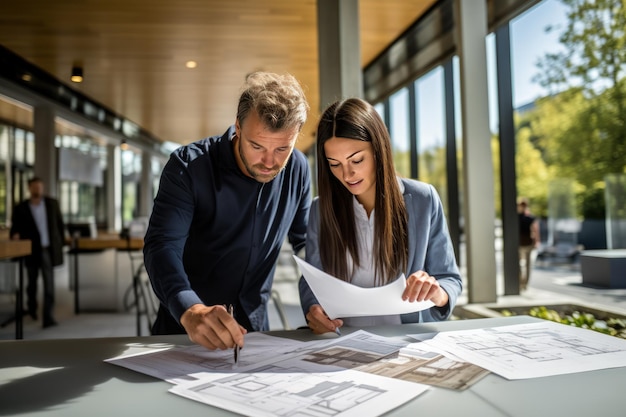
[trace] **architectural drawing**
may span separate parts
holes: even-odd
[[[441,332],[431,339],[419,343],[408,345],[426,349],[431,348],[437,351],[448,351],[464,360],[475,364],[509,379],[518,379],[563,374],[615,367],[626,366],[626,341],[618,338],[589,330],[547,321],[533,323],[465,331]]]
[[[412,382],[419,383],[457,390],[465,390],[490,372],[469,362],[457,361],[440,354],[425,351],[423,357],[401,355],[396,355],[356,368],[361,371]]]
[[[388,339],[385,343],[372,343],[374,335],[364,333],[358,337],[341,340],[329,347],[311,352],[303,356],[302,359],[318,364],[337,366],[343,368],[352,369],[407,381],[437,386],[450,389],[463,390],[467,388],[490,372],[473,364],[452,359],[437,353],[415,349],[411,349],[411,355],[399,354],[399,350],[406,345],[406,342],[391,343]]]
[[[181,396],[246,415],[287,417],[306,416],[366,417],[380,415],[408,401],[426,390],[427,386],[382,377],[350,370],[344,370],[336,372],[306,373],[300,368],[267,365],[252,372],[229,374],[210,374],[196,375],[198,381],[188,384],[175,385],[170,391]]]

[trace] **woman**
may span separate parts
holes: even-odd
[[[306,261],[331,275],[361,287],[382,286],[396,279],[403,273],[407,277],[407,286],[401,298],[409,302],[431,300],[435,305],[429,309],[414,313],[393,316],[359,317],[329,320],[303,277],[299,283],[301,304],[309,326],[315,334],[336,331],[343,325],[362,326],[446,320],[450,316],[462,289],[462,285],[440,199],[434,188],[422,182],[397,177],[394,168],[389,134],[380,116],[372,106],[361,99],[353,98],[336,102],[326,109],[319,122],[317,133],[317,164],[319,196],[315,198],[311,207],[306,240]]]

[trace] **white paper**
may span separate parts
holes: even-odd
[[[233,349],[211,351],[202,346],[196,344],[185,346],[172,346],[129,355],[121,355],[104,361],[158,378],[173,384],[177,384],[194,379],[191,374],[203,371],[222,372],[238,372],[233,363]],[[240,352],[239,361],[237,368],[241,369],[270,360],[276,360],[295,352],[308,345],[304,342],[285,338],[279,338],[258,332],[251,332],[245,336],[245,345]]]
[[[293,351],[289,358],[276,356],[271,360],[241,368],[236,372],[201,372],[189,375],[194,381],[179,384],[169,390],[175,394],[207,404],[245,415],[264,417],[325,416],[344,417],[369,417],[380,416],[401,405],[429,389],[427,385],[359,371],[355,368],[382,360],[405,346],[407,342],[400,339],[380,336],[360,330],[340,338],[307,343],[297,352]],[[276,339],[277,346],[281,339]]]
[[[422,349],[435,348],[448,351],[463,359],[511,380],[557,375],[626,366],[626,340],[594,331],[544,320],[536,323],[522,324],[481,329],[441,332],[431,339],[414,344],[416,348]],[[419,340],[419,335],[408,335]],[[413,348],[412,343],[407,348]]]
[[[336,278],[316,268],[295,255],[294,257],[305,279],[322,307],[330,319],[345,317],[374,316],[412,313],[430,308],[435,304],[431,301],[411,302],[402,300],[402,294],[406,286],[406,279],[404,274],[391,283],[381,287],[365,288],[359,287]]]
[[[351,370],[344,370],[340,372],[324,372],[310,373],[292,372],[282,367],[271,367],[258,372],[231,374],[205,374],[196,381],[174,386],[169,391],[181,396],[248,416],[267,417],[322,416],[347,417],[373,417],[382,415],[412,399],[427,390],[428,386]]]

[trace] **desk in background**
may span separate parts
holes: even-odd
[[[0,415],[32,415],[45,412],[46,416],[123,415],[132,414],[169,417],[181,415],[235,416],[236,414],[168,393],[169,383],[103,361],[126,352],[137,352],[166,344],[190,345],[187,335],[139,337],[18,341],[0,342]],[[604,417],[623,416],[623,401],[619,391],[626,377],[626,367],[579,373],[510,381],[491,373],[466,390],[457,391],[434,387],[410,402],[385,415],[391,416],[500,416],[581,416],[600,415]],[[450,321],[438,323],[412,324],[366,328],[369,332],[389,336],[470,329],[535,322],[540,319],[523,316],[512,317]],[[308,341],[326,337],[313,335],[309,330],[267,332],[271,335]],[[344,334],[350,333],[351,329],[343,328]]]
[[[73,239],[69,253],[74,258],[69,271],[74,292],[74,308],[75,314],[79,314],[85,302],[91,303],[90,310],[122,310],[124,293],[131,286],[134,267],[131,263],[131,257],[142,257],[143,239],[139,238],[122,239],[117,236],[106,236],[93,238],[81,237]]]
[[[18,277],[18,287],[16,291],[16,300],[14,317],[16,329],[16,339],[23,339],[23,292],[24,282],[23,271],[24,267],[23,262],[25,256],[30,255],[32,249],[30,240],[0,240],[0,259],[18,259],[19,266]]]

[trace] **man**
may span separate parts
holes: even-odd
[[[55,296],[54,289],[54,267],[63,264],[63,249],[65,233],[65,227],[57,200],[44,195],[44,184],[40,178],[34,177],[28,181],[30,198],[17,205],[13,213],[10,233],[11,239],[31,239],[31,254],[24,259],[28,277],[27,288],[27,299],[28,313],[34,320],[38,320],[37,285],[38,275],[40,269],[43,280],[43,327],[46,328],[57,324],[53,314]]]
[[[147,272],[161,305],[152,329],[153,334],[187,333],[191,341],[211,349],[224,349],[235,346],[243,346],[246,331],[263,331],[269,329],[267,310],[276,262],[283,241],[286,236],[296,252],[303,248],[310,204],[310,174],[306,157],[293,147],[307,118],[308,105],[301,87],[293,77],[260,72],[251,74],[240,97],[235,123],[221,136],[210,137],[182,147],[173,152],[163,171],[145,239],[144,256]],[[233,318],[226,308],[233,305]]]
[[[520,290],[526,290],[529,281],[531,268],[531,258],[532,252],[539,242],[539,230],[538,223],[535,217],[531,215],[528,206],[528,201],[524,198],[520,198],[518,201],[519,238],[519,258],[520,262],[519,271],[519,278]]]

